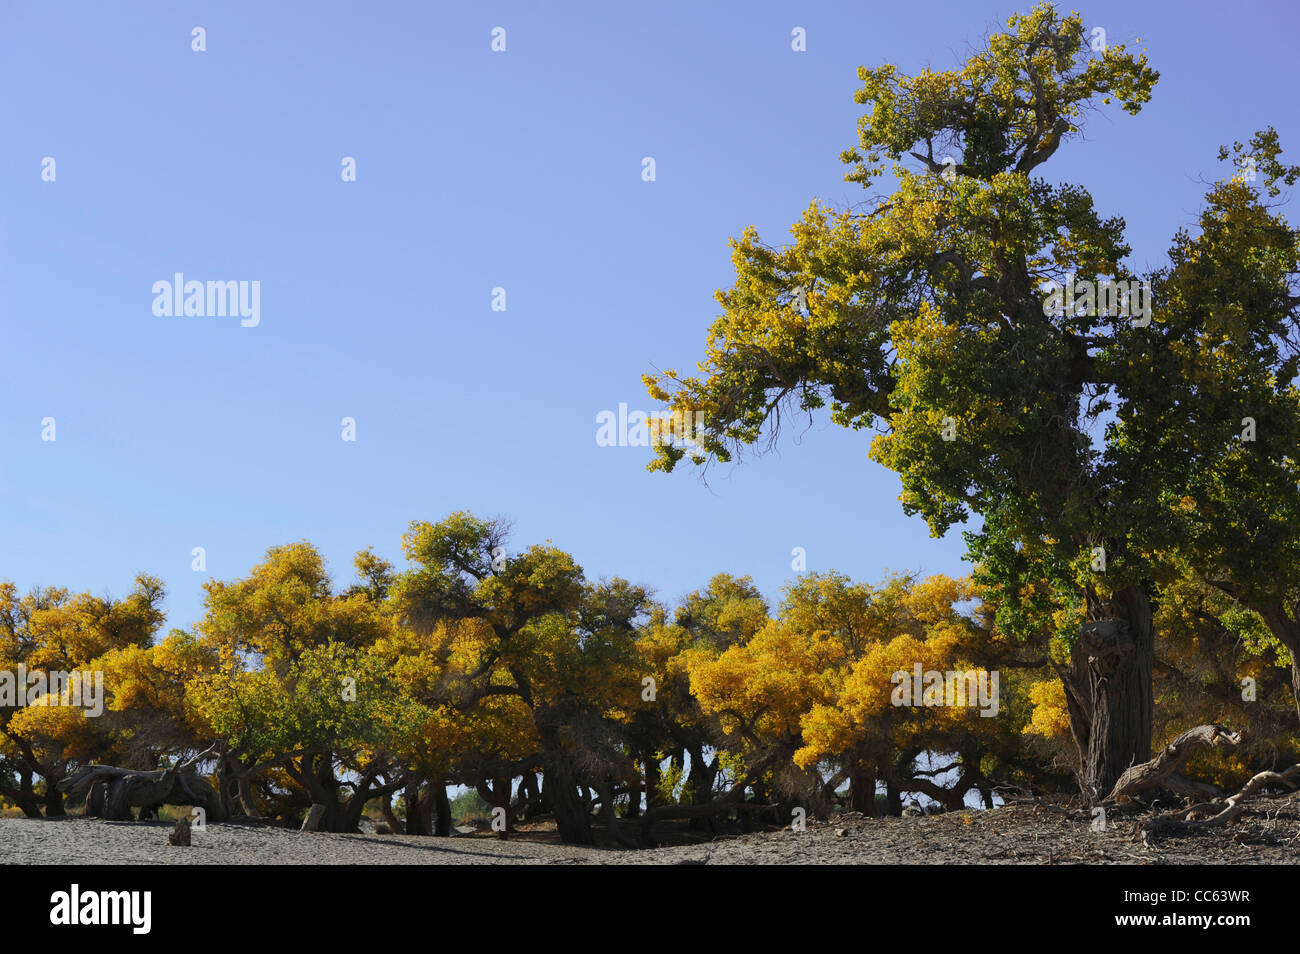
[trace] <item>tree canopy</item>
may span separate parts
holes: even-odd
[[[1130,270],[1123,217],[1099,211],[1085,186],[1042,177],[1058,150],[1077,147],[1089,114],[1112,107],[1137,116],[1159,80],[1144,57],[1116,44],[1095,49],[1081,17],[1046,3],[1014,16],[959,68],[905,75],[894,65],[860,69],[858,144],[842,154],[850,179],[869,189],[887,176],[893,190],[841,211],[815,201],[792,227],[790,244],[770,247],[750,228],[731,244],[736,284],[717,295],[721,307],[697,373],[645,375],[650,394],[676,413],[703,412],[703,434],[693,449],[660,444],[652,469],[671,470],[685,457],[702,466],[775,441],[788,416],[828,409],[832,420],[848,428],[874,430],[869,457],[899,475],[903,510],[923,517],[936,536],[961,525],[980,585],[994,600],[1001,630],[1043,645],[1060,641],[1074,654],[1057,662],[1088,789],[1104,794],[1127,766],[1151,753],[1152,597],[1182,571],[1223,589],[1260,618],[1284,647],[1297,646],[1297,420],[1297,234],[1268,203],[1300,170],[1282,163],[1277,133],[1270,128],[1231,148],[1238,161],[1248,157],[1258,181],[1246,181],[1239,168],[1210,188],[1198,234],[1176,233],[1167,267],[1142,277]]]

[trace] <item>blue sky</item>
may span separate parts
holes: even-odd
[[[0,333],[5,363],[0,385],[0,578],[122,595],[142,569],[166,580],[170,626],[187,626],[201,615],[202,580],[243,576],[271,545],[307,538],[323,550],[340,585],[351,577],[351,554],[369,545],[401,566],[400,538],[408,523],[464,509],[513,518],[516,546],[549,540],[573,553],[591,577],[623,575],[673,601],[720,571],[750,575],[774,599],[791,572],[791,548],[805,547],[808,567],[876,581],[889,570],[964,573],[960,535],[934,541],[922,521],[902,514],[896,477],[866,460],[866,439],[821,421],[784,439],[777,454],[711,472],[707,487],[686,467],[669,476],[646,473],[647,449],[596,446],[596,414],[620,404],[653,411],[639,376],[652,368],[692,368],[731,275],[726,240],[751,224],[776,243],[811,200],[859,201],[837,156],[855,141],[857,66],[947,67],[1022,4],[944,1],[921,4],[811,3],[495,4],[13,3],[0,6],[0,182]],[[1114,43],[1140,38],[1162,80],[1140,117],[1103,113],[1043,171],[1088,186],[1102,212],[1125,217],[1138,270],[1159,264],[1175,228],[1193,225],[1218,146],[1272,123],[1293,150],[1300,148],[1294,85],[1298,8],[1279,3],[1088,3],[1082,13]],[[262,321],[154,316],[152,284],[179,271],[189,279],[260,281]],[[356,158],[357,182],[340,180],[342,157]],[[657,181],[641,181],[642,157],[655,157]],[[207,573],[190,570],[195,546],[206,548]],[[791,51],[792,28],[806,29],[807,52]],[[495,26],[506,28],[506,52],[489,49]],[[55,417],[57,441],[41,441],[43,418]],[[343,417],[356,419],[357,441],[341,440]],[[191,50],[193,27],[206,29],[206,52]],[[506,288],[506,311],[490,310],[495,286]],[[45,156],[56,159],[55,182],[40,178]]]

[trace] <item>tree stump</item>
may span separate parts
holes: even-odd
[[[326,812],[326,808],[324,804],[314,803],[311,808],[300,830],[303,832],[314,832],[319,830],[321,822]]]
[[[187,847],[191,846],[191,825],[189,819],[181,819],[176,822],[172,831],[168,836],[169,845],[174,846],[183,846]]]

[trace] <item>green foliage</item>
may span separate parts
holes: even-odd
[[[481,824],[489,822],[491,818],[491,807],[475,790],[467,789],[459,794],[450,801],[451,815],[456,824]]]

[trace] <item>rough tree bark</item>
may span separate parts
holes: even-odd
[[[337,797],[338,787],[333,775],[331,755],[327,752],[305,752],[297,760],[290,758],[285,760],[284,767],[290,776],[307,791],[313,805],[324,805],[325,811],[321,824],[323,830],[334,833],[347,832],[342,808]]]
[[[857,761],[854,766],[850,775],[850,786],[847,810],[873,817],[877,816],[876,797],[876,787],[877,781],[874,768],[863,761]]]
[[[543,794],[554,817],[561,840],[564,844],[591,845],[595,843],[590,823],[590,814],[582,793],[583,782],[576,761],[576,755],[565,742],[561,713],[549,712],[546,718],[539,720],[544,788]]]
[[[238,800],[241,810],[248,818],[261,818],[262,814],[257,806],[253,795],[251,781],[247,774],[239,776],[236,780]]]
[[[546,785],[551,802],[551,808],[561,840],[566,844],[594,845],[594,836],[590,826],[590,816],[582,798],[577,775],[567,754],[562,751],[552,751],[546,759],[545,769]]]
[[[690,792],[690,800],[693,805],[708,805],[714,798],[713,788],[718,772],[718,762],[716,753],[712,764],[706,761],[702,745],[695,745],[689,749],[690,767],[687,777],[686,790]],[[688,830],[712,834],[716,833],[716,821],[712,816],[690,817]]]
[[[714,797],[713,789],[718,773],[718,764],[716,755],[713,763],[709,763],[705,758],[702,744],[689,749],[690,763],[687,784],[692,793],[692,803],[697,804],[706,804],[712,801]]]
[[[1153,719],[1154,631],[1150,603],[1141,587],[1128,587],[1116,593],[1110,602],[1101,602],[1089,593],[1089,620],[1083,624],[1068,669],[1058,669],[1064,683],[1071,730],[1079,753],[1082,785],[1090,796],[1099,801],[1129,767],[1149,760]]]
[[[1289,651],[1291,658],[1291,682],[1298,716],[1300,716],[1300,620],[1294,619],[1279,602],[1274,602],[1257,609],[1270,631]]]
[[[1234,747],[1242,742],[1242,736],[1216,724],[1206,724],[1183,732],[1149,761],[1131,767],[1122,774],[1104,801],[1108,804],[1122,804],[1149,790],[1167,785],[1189,758],[1198,751],[1225,746]]]

